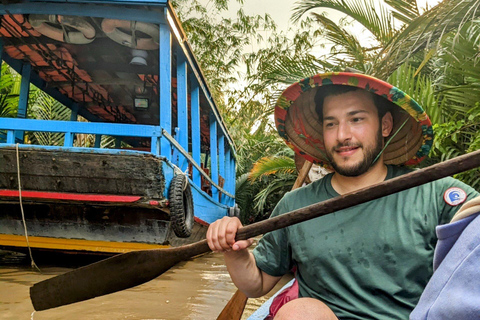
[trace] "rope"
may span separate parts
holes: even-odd
[[[387,147],[390,143],[400,131],[406,124],[407,123],[409,119],[407,118],[404,122],[398,129],[395,133],[395,134],[391,136],[383,148],[379,153],[374,160],[373,159],[372,165],[376,163],[376,162],[383,153]]]
[[[41,271],[39,268],[35,263],[33,258],[31,248],[29,242],[27,230],[26,223],[23,206],[22,199],[21,187],[20,172],[19,150],[19,145],[20,144],[16,143],[16,151],[17,173],[18,184],[19,194],[19,200],[22,217],[22,218],[27,245],[29,252],[31,263],[32,268],[36,268],[40,273]]]
[[[187,171],[188,173],[188,167],[184,173],[179,167],[172,163],[172,165],[174,169],[174,175],[181,175],[185,176],[184,184],[183,187],[183,191],[185,191],[188,185],[188,176]]]

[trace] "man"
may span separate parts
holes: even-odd
[[[433,253],[436,241],[435,228],[438,224],[449,221],[464,200],[477,196],[477,192],[468,186],[451,177],[265,234],[251,254],[248,249],[253,240],[234,242],[235,234],[242,225],[237,218],[224,218],[212,224],[206,235],[211,250],[224,252],[225,261],[233,282],[249,297],[258,297],[270,291],[283,275],[295,265],[300,297],[287,303],[279,310],[276,319],[407,319],[432,273]],[[399,165],[411,165],[419,163],[429,152],[433,137],[430,120],[421,107],[407,95],[387,83],[368,76],[349,73],[330,73],[307,78],[287,88],[280,98],[275,109],[276,123],[279,133],[295,151],[306,159],[332,168],[334,172],[309,185],[286,194],[273,211],[272,216],[281,214],[363,188],[409,172],[408,168]]]

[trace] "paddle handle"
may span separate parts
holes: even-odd
[[[257,223],[246,226],[238,230],[235,240],[245,240],[259,235],[318,217],[347,208],[418,186],[465,171],[475,168],[480,166],[480,150],[467,154],[421,169],[416,170],[404,175],[343,195],[280,215]]]

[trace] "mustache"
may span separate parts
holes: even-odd
[[[348,142],[346,143],[340,143],[333,147],[332,148],[333,151],[336,151],[340,149],[341,148],[349,147],[360,148],[364,146],[360,143],[354,143]]]

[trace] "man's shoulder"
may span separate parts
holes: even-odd
[[[444,178],[436,180],[430,182],[413,188],[413,189],[418,190],[426,190],[435,194],[439,194],[443,197],[446,197],[448,194],[453,192],[456,197],[458,192],[458,194],[464,194],[465,199],[474,197],[479,194],[475,189],[461,181],[455,178],[449,176]],[[391,178],[397,177],[411,172],[417,170],[409,167],[401,166],[395,166],[391,165],[393,166],[389,166],[392,173]]]
[[[405,174],[413,172],[416,169],[411,168],[411,167],[396,165],[387,165],[390,175],[389,173],[390,178],[394,178]]]
[[[332,197],[331,192],[331,174],[325,176],[320,179],[314,181],[309,184],[288,192],[284,196],[281,200],[281,202],[288,203],[289,207],[293,204],[292,210],[294,209],[293,207],[301,207],[327,199]]]

